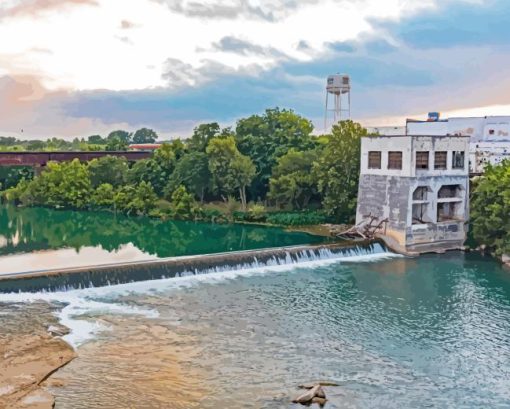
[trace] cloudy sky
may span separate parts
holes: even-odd
[[[407,116],[420,116],[429,111],[440,111],[446,114],[510,114],[510,6],[508,0],[12,0],[0,0],[0,134],[22,137],[71,137],[102,133],[119,128],[132,130],[145,125],[156,129],[165,137],[187,136],[197,123],[209,121],[230,125],[238,118],[276,106],[290,108],[314,120],[317,128],[321,132],[326,75],[339,72],[349,73],[352,79],[352,117],[366,125],[399,123]]]

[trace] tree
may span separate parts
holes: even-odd
[[[33,205],[44,205],[54,207],[69,207],[81,209],[87,206],[89,202],[92,189],[87,165],[80,163],[78,159],[68,162],[57,163],[55,162],[49,162],[45,170],[38,176],[24,186],[24,191],[20,193],[20,199],[24,204]]]
[[[144,214],[148,214],[149,211],[155,207],[157,197],[150,183],[143,181],[137,185],[126,185],[121,187],[114,195],[114,205],[116,209],[126,212],[128,215],[133,213],[139,215]]]
[[[88,163],[89,171],[92,186],[95,188],[104,183],[111,184],[114,188],[125,183],[126,183],[129,169],[128,163],[126,159],[122,157],[105,156],[98,159],[94,159]]]
[[[187,192],[185,187],[181,185],[174,191],[171,197],[171,202],[175,217],[181,219],[189,219],[193,216],[195,204],[193,197],[190,193]]]
[[[137,130],[134,135],[132,141],[134,143],[139,144],[150,143],[154,143],[158,139],[158,135],[157,134],[154,130],[146,128],[142,128],[138,130]]]
[[[114,188],[111,184],[107,183],[99,184],[93,194],[91,201],[93,205],[101,207],[112,207],[114,203],[115,192]]]
[[[209,168],[208,158],[207,154],[203,152],[194,151],[185,155],[178,161],[176,166],[165,189],[165,196],[169,197],[181,184],[190,192],[191,192],[203,203],[204,196],[206,192],[211,186],[211,174]]]
[[[123,151],[127,150],[129,146],[129,142],[122,139],[118,137],[111,137],[113,138],[108,137],[107,142],[107,144],[105,150],[108,151]]]
[[[471,223],[473,227],[473,236],[479,243],[484,244],[495,251],[498,255],[510,254],[510,161],[507,160],[496,166],[488,165],[485,169],[484,175],[475,181],[472,193],[470,213],[471,213]]]
[[[287,153],[279,158],[277,164],[273,169],[273,175],[270,180],[270,186],[269,197],[277,202],[278,205],[289,205],[300,209],[306,207],[312,197],[318,193],[317,188],[317,182],[312,172],[313,164],[318,159],[318,150],[310,150],[302,152],[292,149]]]
[[[213,177],[213,182],[216,189],[220,194],[233,194],[237,189],[244,210],[246,207],[246,187],[249,186],[256,173],[255,166],[249,157],[241,154],[237,149],[234,137],[231,136],[227,137],[219,137],[211,139],[206,151],[209,157],[209,169]]]
[[[114,140],[119,140],[127,144],[131,143],[131,138],[132,134],[126,131],[122,130],[115,130],[110,133],[107,137],[107,141]]]
[[[367,135],[367,130],[357,123],[349,120],[340,122],[333,126],[331,134],[322,154],[313,166],[314,175],[318,183],[318,190],[323,196],[323,205],[325,210],[339,220],[352,219],[355,212],[360,166],[360,153],[361,137]]]
[[[101,145],[103,145],[107,143],[108,142],[99,135],[92,135],[87,138],[87,142],[90,144]]]
[[[192,136],[188,142],[188,147],[190,151],[205,152],[206,149],[209,142],[212,138],[217,137],[220,133],[220,127],[218,123],[215,122],[211,123],[201,124],[194,128]]]
[[[238,121],[236,129],[236,140],[241,153],[250,157],[256,165],[257,173],[251,189],[252,196],[265,197],[268,191],[272,168],[276,165],[277,159],[286,153],[291,147],[301,151],[313,148],[316,144],[311,134],[313,127],[311,122],[289,110],[276,109],[267,109],[263,115],[253,115]]]

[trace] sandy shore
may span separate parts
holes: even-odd
[[[44,389],[43,384],[51,374],[75,358],[76,354],[72,347],[57,336],[55,332],[62,333],[66,333],[67,329],[59,325],[51,314],[50,308],[39,305],[34,305],[16,310],[15,306],[2,306],[2,309],[13,314],[13,318],[3,326],[3,330],[0,336],[0,408],[41,409],[53,408],[54,402],[54,397]],[[29,325],[25,320],[27,313],[37,314],[37,318]],[[13,327],[16,323],[20,326],[18,331],[13,331]],[[54,332],[48,333],[49,326]]]

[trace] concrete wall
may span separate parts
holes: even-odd
[[[427,136],[377,136],[375,137],[366,137],[362,138],[361,149],[361,174],[384,175],[391,175],[405,177],[423,176],[464,175],[469,172],[469,138],[446,136],[437,137]],[[388,151],[402,151],[402,170],[388,169]],[[447,169],[443,170],[434,170],[434,151],[447,151]],[[416,151],[429,151],[429,170],[416,169]],[[368,156],[370,151],[381,151],[381,169],[370,169],[368,166]],[[452,151],[463,151],[465,154],[464,169],[452,169]]]

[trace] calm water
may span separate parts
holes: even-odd
[[[170,221],[163,221],[146,218],[131,218],[99,212],[59,211],[41,208],[20,208],[0,205],[0,274],[99,264],[144,260],[176,256],[201,254],[272,247],[317,243],[324,242],[323,238],[302,233],[290,233],[277,228]]]
[[[294,408],[289,399],[298,393],[298,383],[320,380],[334,381],[341,386],[326,388],[329,401],[325,408],[510,408],[510,273],[493,260],[472,254],[450,253],[411,259],[378,254],[336,260],[136,283],[50,294],[3,294],[0,299],[10,303],[39,299],[63,301],[68,304],[60,318],[78,334],[87,334],[78,344],[79,358],[56,374],[66,385],[52,390],[57,396],[57,408],[116,408],[133,407],[156,408]],[[0,317],[0,322],[10,323],[19,316],[7,314]]]

